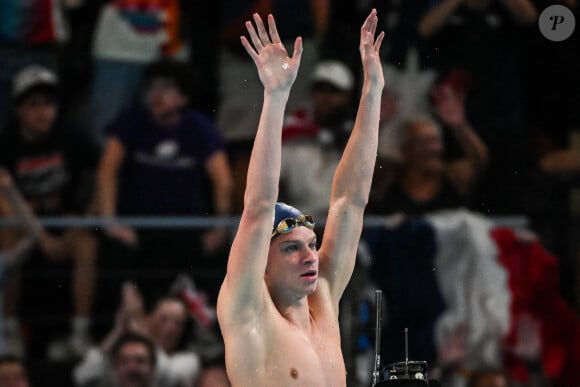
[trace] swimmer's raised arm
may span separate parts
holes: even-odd
[[[228,262],[226,278],[222,287],[218,308],[218,313],[228,314],[221,320],[227,323],[238,321],[232,316],[240,316],[239,312],[252,311],[262,303],[267,293],[264,283],[264,276],[272,230],[274,209],[277,198],[281,163],[281,136],[284,112],[291,88],[298,72],[302,50],[302,38],[296,38],[292,57],[289,56],[279,37],[273,16],[269,15],[267,29],[259,15],[254,14],[254,25],[249,20],[246,24],[250,40],[243,36],[240,41],[256,65],[260,79],[264,87],[264,102],[249,164],[244,201],[244,206],[237,234],[233,242]]]
[[[362,228],[364,210],[368,200],[377,152],[380,105],[384,81],[379,52],[384,35],[383,31],[374,39],[378,20],[376,10],[373,9],[361,27],[359,49],[361,57],[363,73],[363,82],[360,100],[354,127],[335,173],[332,187],[329,211],[323,242],[320,251],[320,276],[328,281],[332,300],[337,310],[339,300],[351,276],[355,264],[356,252]]]

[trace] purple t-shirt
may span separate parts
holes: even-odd
[[[218,131],[208,117],[191,109],[185,109],[180,124],[170,128],[162,128],[157,126],[145,110],[136,109],[124,112],[118,116],[111,126],[112,134],[125,146],[125,160],[119,180],[118,209],[119,214],[168,215],[184,215],[199,214],[207,207],[204,202],[204,197],[209,190],[204,184],[204,164],[214,153],[224,149],[223,141]]]

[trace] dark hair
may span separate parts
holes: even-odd
[[[180,297],[176,295],[164,295],[160,297],[159,297],[152,303],[150,308],[149,311],[151,313],[155,311],[160,305],[166,302],[175,302],[180,304],[184,307],[185,313],[187,316],[188,314],[188,307],[185,301]]]
[[[153,80],[160,78],[171,79],[182,94],[191,98],[193,86],[193,78],[191,74],[192,70],[184,63],[169,59],[162,59],[148,65],[144,70],[143,79],[144,88],[147,89]]]
[[[195,327],[192,323],[192,317],[190,313],[189,308],[185,300],[177,295],[163,295],[155,299],[155,300],[147,309],[150,314],[154,312],[160,305],[166,302],[174,302],[178,303],[182,305],[185,313],[185,322],[183,326],[183,330],[176,349],[185,349],[193,339],[195,332]]]
[[[157,356],[156,352],[155,345],[150,339],[142,335],[134,333],[126,333],[117,339],[114,343],[112,347],[110,352],[113,363],[117,363],[119,355],[122,349],[126,344],[133,343],[138,343],[144,345],[147,349],[149,356],[152,365],[155,366],[157,361]]]
[[[483,368],[474,370],[470,377],[468,381],[467,387],[476,387],[479,382],[486,376],[496,375],[501,376],[506,380],[508,387],[512,386],[511,379],[507,372],[501,369],[497,368],[493,368]]]

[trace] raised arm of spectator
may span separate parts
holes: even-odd
[[[428,11],[421,19],[419,23],[419,34],[423,37],[427,38],[430,37],[440,29],[447,21],[449,17],[465,0],[441,0],[438,4]]]
[[[506,7],[510,12],[516,21],[522,24],[530,24],[535,22],[538,16],[536,6],[529,0],[502,0]]]
[[[375,40],[375,33],[378,21],[376,10],[373,9],[361,27],[359,48],[363,71],[363,85],[358,110],[353,129],[335,173],[332,186],[329,210],[323,241],[320,251],[320,276],[327,281],[333,302],[338,312],[338,302],[350,278],[355,264],[357,247],[362,229],[363,213],[368,200],[377,153],[381,95],[384,84],[383,74],[379,52],[384,35],[382,31]]]
[[[443,84],[436,87],[433,92],[433,98],[437,115],[441,120],[450,127],[454,136],[460,145],[466,157],[448,164],[448,174],[451,180],[459,191],[466,194],[471,188],[476,178],[488,164],[489,159],[487,147],[471,126],[466,117],[465,112],[464,96],[457,92],[447,85]]]
[[[95,198],[96,202],[95,206],[99,215],[113,218],[116,214],[119,173],[125,157],[125,146],[117,139],[113,137],[108,140],[98,166],[97,172],[96,193]],[[107,233],[113,237],[118,239],[129,245],[133,245],[138,241],[135,233],[132,229],[115,225],[110,225],[105,229]]]
[[[277,200],[281,163],[281,136],[284,112],[291,88],[299,67],[302,50],[302,40],[298,37],[295,42],[293,56],[289,57],[278,34],[273,16],[268,15],[268,31],[258,14],[254,14],[255,27],[250,21],[245,23],[252,43],[245,37],[241,37],[242,44],[256,65],[260,79],[264,87],[264,97],[261,115],[248,168],[246,188],[244,196],[244,206],[237,234],[234,240],[228,261],[227,274],[221,291],[218,312],[229,314],[223,321],[239,321],[239,312],[262,307],[260,303],[265,301],[266,290],[263,282],[272,230],[275,204]]]
[[[148,334],[144,327],[144,317],[143,301],[134,284],[130,282],[126,282],[122,285],[121,292],[121,301],[115,317],[115,321],[114,325],[98,347],[91,348],[81,361],[76,365],[73,371],[73,379],[76,386],[85,387],[83,386],[106,385],[110,378],[110,374],[108,359],[109,354],[115,342],[126,333],[135,333],[147,336]]]
[[[124,334],[129,333],[137,333],[148,337],[150,333],[146,330],[144,303],[142,297],[134,283],[130,282],[124,282],[121,288],[121,301],[115,317],[115,324],[111,330],[101,343],[100,348],[105,352],[109,352],[112,348],[113,344]]]

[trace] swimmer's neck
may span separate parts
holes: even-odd
[[[282,316],[293,326],[305,332],[309,332],[312,329],[313,321],[308,301],[308,297],[303,297],[299,299],[293,301],[295,302],[282,303],[274,301],[277,309]]]

